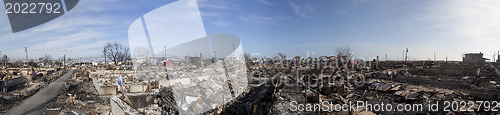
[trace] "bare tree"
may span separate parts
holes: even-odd
[[[65,58],[63,56],[61,57],[56,58],[58,59],[53,59],[53,64],[60,66],[63,66],[67,64],[71,65],[71,60],[75,60],[71,58],[67,58],[65,62]]]
[[[134,51],[134,58],[149,58],[151,55],[151,51],[143,47],[137,47],[139,48],[135,48]]]
[[[251,55],[247,53],[244,53],[244,58],[245,60],[249,60],[251,57],[250,58]]]
[[[279,51],[278,55],[280,58],[285,59],[286,59],[286,55],[280,52]]]
[[[9,59],[7,55],[3,55],[1,61],[3,65],[6,65],[10,59]]]
[[[38,67],[38,64],[33,60],[29,60],[28,65],[29,66],[34,67]]]
[[[353,58],[353,54],[349,47],[346,46],[346,47],[337,48],[337,56],[339,57],[343,57],[344,55],[347,59],[351,59]]]
[[[14,68],[23,66],[23,61],[22,60],[19,60],[15,61],[15,62],[10,64],[9,66],[11,67],[15,67]]]
[[[125,47],[122,45],[118,43],[114,42],[115,43],[107,43],[104,47],[104,54],[107,58],[112,59],[110,60],[116,63],[114,64],[118,64],[118,62],[120,62],[127,61],[131,59],[131,56],[129,52],[129,48]]]
[[[45,55],[39,58],[39,61],[44,64],[49,65],[47,64],[52,64],[52,57],[48,54]]]
[[[122,52],[118,54],[117,60],[120,61],[126,61],[131,60],[131,57],[129,48],[124,48],[126,47],[122,48]]]

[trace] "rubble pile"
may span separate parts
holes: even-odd
[[[9,83],[9,79],[22,79],[19,84],[11,86],[6,88],[7,92],[6,93],[0,92],[0,114],[8,111],[13,107],[18,105],[31,96],[35,94],[51,83],[67,72],[62,69],[58,68],[36,68],[37,75],[33,77],[27,73],[32,69],[28,68],[9,68],[5,70],[2,70],[0,76],[6,77],[7,82],[1,81],[0,85],[0,89],[4,87],[4,83]],[[18,81],[13,81],[16,82]]]
[[[270,108],[271,110],[273,104],[276,100],[277,99],[273,96],[275,88],[275,84],[278,77],[275,77],[274,80],[269,80],[262,84],[256,87],[252,87],[251,85],[249,91],[243,94],[242,95],[236,102],[232,103],[230,103],[226,106],[224,106],[220,114],[225,114],[229,115],[238,114],[270,114]],[[204,114],[207,114],[212,113],[217,114],[219,113],[209,112],[208,112]]]
[[[99,95],[95,89],[89,76],[90,72],[83,69],[74,70],[72,77],[67,81],[63,89],[62,88],[63,92],[57,96],[54,100],[46,105],[46,109],[43,113],[48,115],[55,114],[105,114],[110,113],[109,96],[103,96]]]
[[[179,114],[178,111],[177,105],[171,88],[163,88],[160,93],[158,98],[159,98],[158,106],[163,110],[162,113],[163,114]]]
[[[129,70],[94,68],[78,68],[73,75],[67,82],[63,92],[52,102],[46,106],[45,114],[339,114],[485,114],[490,114],[492,111],[444,111],[446,102],[472,102],[475,106],[465,106],[474,110],[479,108],[477,101],[495,101],[500,100],[496,92],[500,92],[500,87],[496,84],[500,82],[498,66],[488,63],[481,65],[464,64],[455,62],[444,62],[416,61],[412,62],[390,61],[348,61],[342,57],[334,58],[309,58],[280,61],[265,58],[261,61],[249,60],[245,61],[239,58],[227,58],[213,59],[193,58],[187,61],[179,61],[167,66],[159,66],[152,64],[143,64],[133,70]],[[376,104],[382,104],[394,106],[403,105],[414,105],[418,110],[394,110],[384,111],[367,109]],[[325,111],[323,104],[332,105],[350,105],[348,106],[340,106],[339,110],[330,109]],[[429,106],[435,104],[441,105],[435,108],[440,111],[429,110]],[[351,110],[350,106],[358,106],[362,109]]]
[[[268,63],[262,63],[256,64],[251,61],[248,65],[250,75],[249,78],[249,83],[255,83],[259,87],[254,87],[236,102],[226,106],[222,114],[329,114],[333,113],[338,114],[447,114],[489,114],[492,112],[483,110],[475,111],[443,111],[444,102],[463,102],[486,101],[495,101],[500,99],[497,94],[491,92],[500,92],[500,88],[497,86],[496,81],[500,80],[497,76],[498,71],[492,64],[478,65],[469,65],[453,62],[441,62],[437,63],[425,62],[381,62],[379,67],[372,66],[368,69],[359,68],[347,69],[341,66],[335,66],[327,69],[321,64],[302,65],[291,67],[287,65],[282,66],[288,62],[276,64]],[[317,104],[321,105],[324,102],[336,104],[346,104],[359,101],[367,102],[365,104],[378,104],[383,103],[395,106],[399,104],[406,105],[428,105],[439,103],[439,111],[432,111],[423,109],[422,111],[376,111],[363,109],[355,111],[291,111],[299,104]],[[331,79],[339,75],[344,75],[349,72],[355,74],[360,74],[365,76],[366,81],[363,85],[357,86],[350,86],[347,84],[336,84],[339,83],[352,83],[353,77],[346,78],[352,81],[344,79]],[[475,69],[477,73],[473,74],[470,72],[459,72],[460,74],[449,72],[448,68],[455,68]],[[425,68],[436,69],[436,73],[419,71],[411,71],[412,68]],[[268,84],[258,83],[260,78],[265,78],[271,81],[276,80],[276,83]],[[477,103],[469,109],[477,110],[479,103]],[[303,75],[312,75],[312,77],[303,77]],[[316,69],[319,67],[324,69]],[[322,73],[322,77],[318,77]]]

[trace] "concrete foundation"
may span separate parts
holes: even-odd
[[[106,86],[100,85],[97,79],[93,78],[93,80],[92,78],[94,86],[100,95],[112,95],[117,94],[118,87],[115,85]]]
[[[115,115],[131,115],[140,114],[142,113],[138,111],[133,107],[126,102],[121,99],[120,99],[118,95],[113,95],[110,100],[111,106],[111,112]],[[154,103],[155,97],[156,99],[156,94],[144,93],[140,93],[142,94],[124,94],[128,97],[132,104],[140,110],[143,111],[141,108],[147,107]]]
[[[144,84],[130,84],[132,85],[128,85],[129,91],[131,93],[139,93],[146,92],[148,87],[148,85]]]
[[[129,98],[132,103],[139,108],[143,108],[148,106],[154,103],[154,101],[156,97],[156,95],[151,95],[145,94],[147,95],[128,95]]]
[[[134,109],[125,102],[118,97],[118,96],[115,95],[111,97],[110,101],[111,107],[111,111],[113,114],[114,115],[132,115],[141,114],[141,113]]]
[[[14,77],[6,82],[7,83],[6,86],[4,81],[3,80],[0,84],[0,88],[3,88],[4,86],[6,87],[10,87],[22,84],[26,82],[27,80],[25,77],[21,76],[18,76]]]

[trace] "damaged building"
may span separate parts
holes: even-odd
[[[479,52],[481,53],[468,53],[464,54],[463,61],[463,63],[477,64],[481,64],[485,63],[486,60],[490,60],[486,58],[483,58],[483,53]]]
[[[284,60],[274,59],[269,64],[237,57],[228,56],[223,58],[204,58],[176,59],[169,62],[173,64],[168,66],[162,65],[146,64],[136,69],[110,69],[104,66],[74,67],[74,72],[65,84],[63,92],[45,106],[43,114],[112,114],[116,115],[135,114],[343,114],[471,114],[489,114],[498,112],[482,109],[476,101],[494,101],[500,99],[499,94],[493,92],[500,92],[499,77],[500,72],[497,65],[491,63],[477,64],[468,64],[464,62],[452,61],[410,61],[406,62],[396,61],[361,61],[353,62],[341,56],[334,57],[302,58],[295,58],[291,60]],[[432,105],[445,105],[445,102],[469,102],[475,106],[464,106],[475,111],[444,111],[447,107],[443,106],[436,107],[437,111],[428,109]],[[394,106],[403,105],[414,106],[422,109],[414,110],[403,110],[383,111],[371,109],[372,105],[382,104]],[[361,109],[350,110],[346,107],[329,108],[346,104],[351,104]],[[16,95],[3,95],[3,103],[8,102]],[[63,72],[48,70],[46,71],[56,76]],[[313,106],[327,104],[327,107],[317,108]],[[27,71],[14,70],[19,74]],[[9,92],[19,92],[14,89]],[[308,104],[311,108],[306,108]]]

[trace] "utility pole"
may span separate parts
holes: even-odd
[[[499,62],[498,60],[500,60],[500,49],[497,53],[497,55],[495,55],[497,58],[498,59],[494,61],[497,62],[497,67]]]
[[[204,54],[200,53],[200,67],[204,66],[203,65],[203,55]]]
[[[106,55],[107,51],[106,53],[106,48],[105,47],[103,51],[104,53],[105,62],[104,65],[105,70],[107,67],[107,62],[106,57],[107,59]]]
[[[5,60],[7,59],[3,59],[5,57],[1,55],[1,51],[0,50],[0,55],[2,59],[4,60],[1,60],[5,63],[3,64],[6,65],[5,62],[6,64]]]
[[[492,60],[490,60],[490,62],[494,62],[495,61],[495,57],[496,53],[495,51],[493,57],[492,55]]]
[[[63,68],[66,69],[66,66],[65,68],[66,64],[66,55],[64,55],[63,60]]]
[[[436,61],[436,53],[434,51],[434,61]]]
[[[25,47],[26,59],[27,64],[29,62],[28,53],[27,47]]]
[[[212,62],[213,64],[216,60],[216,56],[215,53],[217,52],[213,51],[213,55]]]
[[[499,57],[496,59],[499,60],[500,60],[500,51],[499,49],[496,56]],[[498,62],[497,60],[497,64],[498,64]]]
[[[408,59],[408,56],[407,58],[408,55],[407,56],[408,53],[408,48],[406,48],[405,61],[409,60]]]
[[[496,53],[495,51],[494,53],[492,62],[496,62],[495,58],[497,54]]]
[[[6,64],[5,65],[6,61],[4,60],[7,60],[3,58],[5,57],[1,55],[1,51],[0,50],[0,55],[3,60],[2,60],[4,63],[5,66]]]
[[[406,62],[405,57],[405,50],[403,50],[402,60],[405,60]]]

